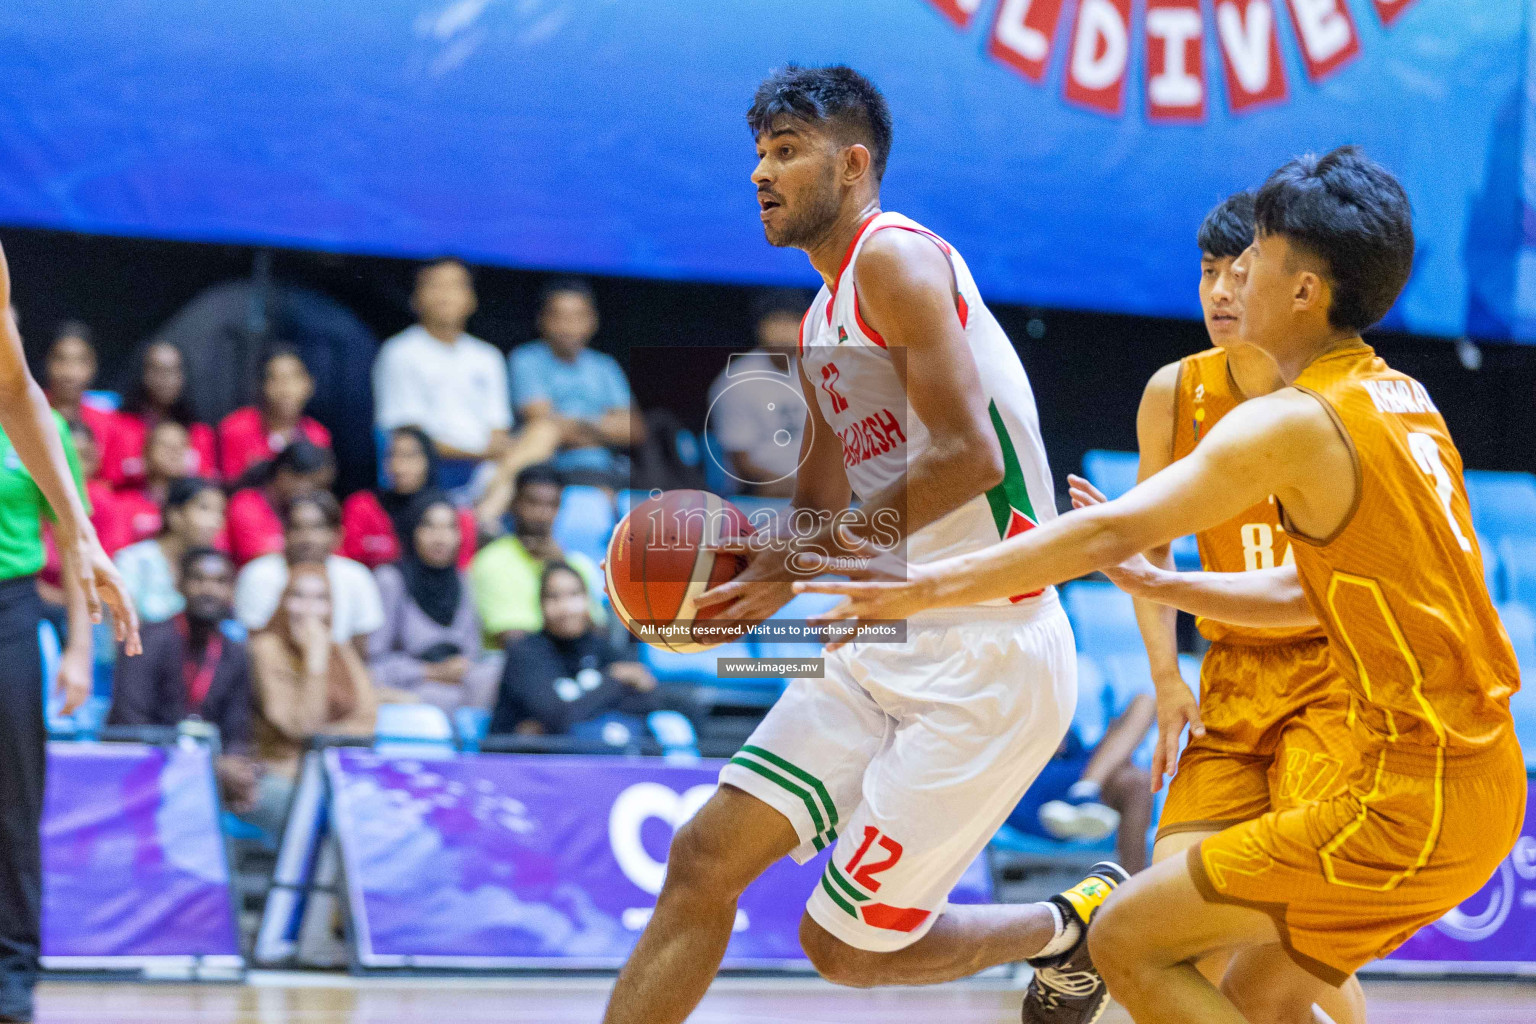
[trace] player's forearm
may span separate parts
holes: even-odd
[[[1293,566],[1276,569],[1233,573],[1195,572],[1175,572],[1154,568],[1137,574],[1132,584],[1135,593],[1145,599],[1199,616],[1242,626],[1266,628],[1312,626],[1319,622],[1307,598]]]
[[[93,653],[93,626],[85,592],[77,575],[65,573],[63,583],[65,596],[67,633],[66,651],[88,659]]]
[[[1151,600],[1133,595],[1133,603],[1139,631],[1143,639],[1154,680],[1178,677],[1177,609]],[[1170,548],[1165,545],[1146,552],[1147,559],[1163,570],[1174,571],[1174,565]]]

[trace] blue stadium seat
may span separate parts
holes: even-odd
[[[1078,650],[1100,657],[1125,653],[1141,653],[1144,649],[1130,596],[1109,583],[1093,582],[1074,582],[1062,587],[1063,601],[1076,635]]]
[[[375,730],[375,749],[384,752],[417,756],[447,756],[453,753],[454,731],[446,713],[436,706],[428,704],[381,704],[378,709]]]
[[[1110,499],[1119,497],[1134,487],[1137,479],[1139,460],[1137,453],[1094,449],[1085,453],[1083,460],[1083,475]]]
[[[1505,578],[1501,560],[1497,545],[1485,536],[1478,534],[1475,539],[1483,560],[1485,585],[1496,604],[1506,599]]]
[[[467,706],[456,709],[452,717],[454,731],[464,749],[476,752],[487,734],[492,712],[481,708]]]
[[[1536,537],[1536,476],[1526,473],[1479,471],[1467,471],[1465,477],[1474,525],[1477,531],[1497,542],[1508,536]]]
[[[646,500],[649,496],[649,492],[643,490],[628,489],[619,491],[615,495],[615,509],[616,521],[627,515],[634,506]]]
[[[1176,568],[1181,571],[1198,571],[1202,568],[1197,539],[1192,535],[1187,535],[1174,540],[1171,545],[1172,554]]]
[[[1536,615],[1525,605],[1510,603],[1499,607],[1499,613],[1512,642],[1524,681],[1536,680]],[[1510,708],[1515,724],[1516,734],[1525,753],[1528,768],[1536,770],[1536,686],[1528,682],[1524,687],[1511,697]]]
[[[1502,587],[1500,592],[1495,592],[1495,599],[1521,603],[1528,608],[1536,608],[1536,537],[1511,537],[1501,540],[1497,547],[1497,564],[1502,570]],[[1484,559],[1490,558],[1490,552],[1484,548]]]
[[[564,489],[559,510],[553,526],[553,535],[556,542],[563,550],[580,552],[596,563],[605,557],[608,540],[616,523],[614,502],[610,495],[600,488],[572,484]]]

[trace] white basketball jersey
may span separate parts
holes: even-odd
[[[815,391],[820,411],[841,440],[845,469],[854,495],[864,501],[906,473],[909,461],[929,447],[930,433],[911,408],[893,360],[902,358],[861,317],[853,270],[863,246],[880,230],[896,229],[916,232],[932,240],[949,259],[956,283],[957,308],[987,401],[990,423],[1002,451],[1005,473],[1000,484],[907,537],[907,559],[918,564],[982,549],[1056,517],[1055,499],[1030,382],[1010,341],[983,302],[963,258],[941,238],[900,214],[884,212],[865,220],[849,249],[833,288],[822,287],[801,327],[802,367]],[[1035,595],[1013,597],[1015,605]]]

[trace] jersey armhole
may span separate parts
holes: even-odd
[[[1355,442],[1337,410],[1325,396],[1310,388],[1299,385],[1291,385],[1298,391],[1315,399],[1328,415],[1334,427],[1348,450],[1353,468],[1355,481],[1355,493],[1350,506],[1338,526],[1323,539],[1314,538],[1295,528],[1278,496],[1274,497],[1281,526],[1288,536],[1314,547],[1325,547],[1333,543],[1348,527],[1357,513],[1363,499],[1363,469]]]
[[[945,257],[951,271],[951,281],[957,314],[963,330],[968,326],[969,306],[961,290],[953,255],[953,249],[937,235],[923,229],[902,224],[882,224],[869,231],[869,237],[883,230],[896,229],[907,231],[930,239]],[[862,315],[858,296],[856,262],[853,270],[854,278],[852,283],[855,320],[861,331],[883,349],[889,346],[880,334],[867,324]]]

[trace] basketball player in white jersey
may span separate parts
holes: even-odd
[[[1075,641],[1052,588],[911,619],[904,643],[851,643],[826,657],[824,678],[795,680],[720,777],[721,787],[674,839],[657,907],[612,993],[605,1020],[613,1024],[669,1024],[684,1020],[705,993],[727,948],[741,891],[785,854],[803,863],[831,845],[831,859],[801,919],[801,946],[824,978],[854,986],[937,983],[1026,958],[1037,968],[1023,1008],[1025,1021],[1080,1023],[1098,1019],[1107,996],[1087,954],[1086,925],[1125,872],[1106,862],[1075,888],[1038,904],[948,907],[949,892],[1056,750],[1072,718],[1076,697]],[[826,283],[802,322],[800,373],[809,412],[792,514],[739,578],[698,599],[702,617],[759,622],[783,606],[820,561],[904,536],[907,559],[917,562],[982,550],[1055,516],[1054,496],[1029,383],[1012,345],[983,303],[964,261],[946,242],[902,216],[880,210],[879,187],[890,146],[890,115],[878,90],[850,68],[788,68],[764,82],[748,115],[760,159],[753,174],[768,242],[805,250]]]

